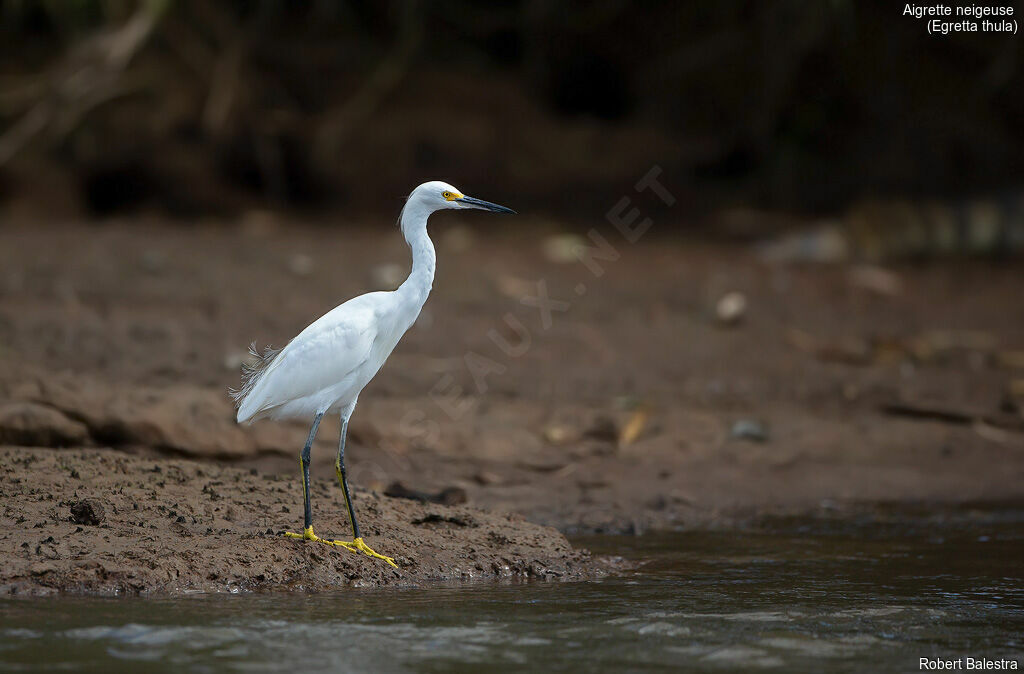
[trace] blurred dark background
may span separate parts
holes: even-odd
[[[40,209],[68,215],[107,216],[146,210],[186,219],[230,215],[255,207],[394,214],[397,200],[424,179],[443,178],[494,200],[528,203],[564,217],[600,215],[653,164],[661,165],[693,210],[743,206],[810,214],[834,212],[863,197],[960,199],[1015,191],[1024,181],[1024,58],[1019,37],[1002,33],[927,35],[925,22],[903,17],[900,3],[865,0],[688,3],[558,2],[547,0],[400,2],[142,0],[72,1],[0,0],[0,208],[14,214]]]

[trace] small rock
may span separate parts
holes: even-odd
[[[722,296],[717,302],[715,311],[717,320],[723,325],[734,325],[740,321],[744,316],[747,308],[747,300],[744,294],[737,291],[732,291]]]
[[[95,526],[100,524],[104,518],[104,510],[101,504],[94,499],[85,499],[72,504],[70,509],[72,521],[78,524]]]
[[[542,435],[547,443],[558,446],[569,444],[576,442],[579,438],[579,433],[573,428],[567,425],[559,424],[553,424],[543,428]]]
[[[753,419],[740,419],[733,424],[730,430],[730,436],[737,439],[749,440],[756,442],[767,442],[769,438],[768,428],[761,422]]]

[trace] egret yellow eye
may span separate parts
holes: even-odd
[[[443,192],[442,196],[447,200],[451,199],[452,195],[451,192],[446,191],[444,192]]]

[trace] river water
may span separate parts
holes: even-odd
[[[638,562],[635,569],[602,580],[576,583],[541,582],[447,586],[424,589],[348,590],[330,594],[201,596],[172,599],[13,599],[0,602],[0,669],[17,671],[176,672],[377,672],[632,671],[637,670],[835,672],[919,672],[920,658],[961,659],[965,672],[970,659],[1024,663],[1024,512],[1012,509],[999,512],[964,511],[952,517],[864,517],[841,520],[774,520],[745,532],[705,532],[577,539],[578,544]]]

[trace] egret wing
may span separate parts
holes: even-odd
[[[306,328],[269,362],[251,385],[251,390],[242,397],[239,407],[238,419],[243,421],[294,401],[323,397],[325,405],[335,401],[327,400],[333,393],[344,392],[346,381],[353,380],[362,366],[370,359],[377,332],[374,307],[361,296],[336,308]]]

